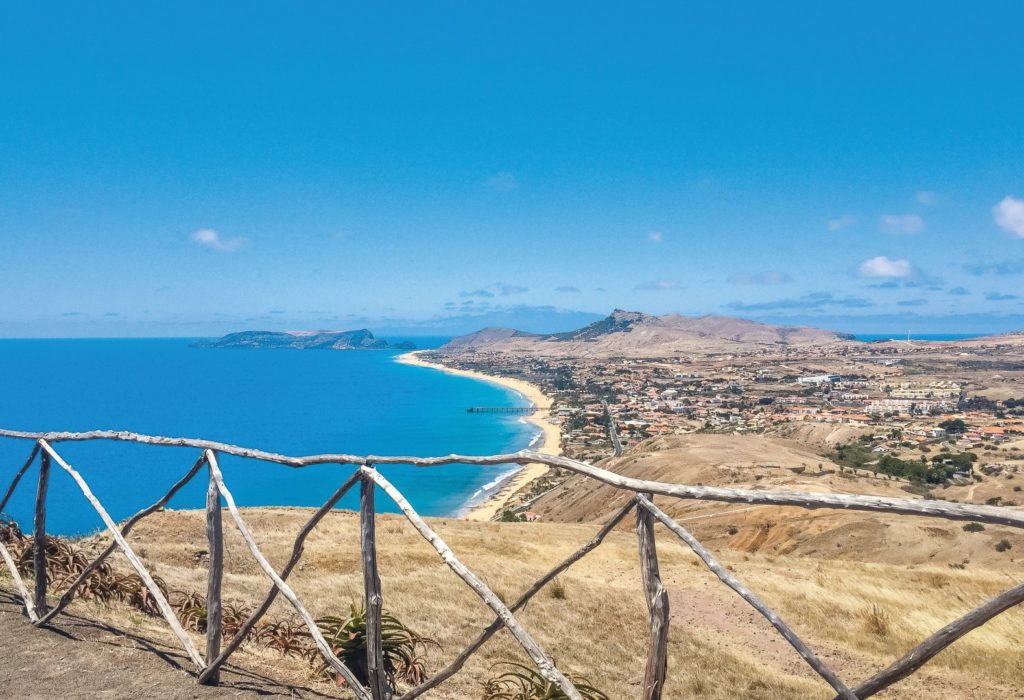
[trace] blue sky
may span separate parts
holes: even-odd
[[[856,332],[1002,331],[1024,326],[1024,52],[1020,49],[1024,3],[955,3],[721,3],[696,9],[677,3],[261,3],[8,3],[0,13],[0,336],[210,335],[247,328],[368,327],[388,331],[457,332],[493,322],[545,330],[574,325],[617,307],[657,313],[722,313],[778,322],[815,324]]]

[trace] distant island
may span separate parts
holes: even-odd
[[[205,348],[295,349],[358,350],[416,350],[415,344],[408,342],[390,343],[382,339],[377,339],[369,329],[358,330],[336,331],[321,330],[280,332],[264,331],[246,331],[228,334],[218,339],[202,340],[194,343],[194,347]]]

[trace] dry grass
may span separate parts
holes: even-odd
[[[851,683],[870,675],[952,618],[1015,583],[1007,571],[896,566],[725,551],[720,558],[779,612]],[[670,594],[673,613],[667,697],[734,698],[829,698],[833,696],[767,624],[713,578],[683,545],[659,526],[659,548],[663,577]],[[559,578],[562,594],[541,593],[519,617],[565,670],[585,676],[612,698],[638,697],[646,646],[646,610],[640,594],[635,535],[625,527]],[[428,651],[427,673],[441,669],[493,618],[482,602],[447,569],[430,546],[397,516],[381,516],[378,527],[380,564],[387,608],[415,631],[438,640],[444,649]],[[594,524],[497,524],[435,519],[432,524],[460,556],[506,601],[514,600],[531,582],[594,535]],[[885,697],[919,697],[926,693],[946,697],[1005,698],[1024,685],[1024,671],[1019,652],[1024,640],[1024,611],[1010,611],[964,639]],[[362,595],[357,516],[338,511],[329,515],[307,542],[305,557],[290,582],[315,616],[340,613]],[[205,562],[198,556],[206,547],[202,512],[169,512],[156,515],[137,526],[130,539],[172,589],[205,591]],[[528,661],[504,631],[495,636],[456,677],[428,697],[459,699],[478,697],[494,663],[509,660]],[[289,555],[294,534],[309,515],[302,509],[244,510],[244,516],[270,560],[280,568]],[[225,600],[254,604],[267,592],[269,584],[227,521]],[[315,684],[306,664],[249,644],[234,659],[240,664]],[[161,621],[124,609],[81,602],[77,611],[165,640],[169,636]],[[291,610],[279,600],[270,616],[287,617]]]

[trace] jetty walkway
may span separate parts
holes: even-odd
[[[519,406],[511,406],[485,407],[470,407],[466,409],[468,413],[494,413],[520,415],[528,415],[535,412],[536,408],[532,406],[525,407]]]

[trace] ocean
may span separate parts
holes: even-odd
[[[911,341],[947,341],[962,340],[980,337],[986,334],[978,333],[945,333],[941,334],[911,334]],[[858,334],[855,336],[857,340],[865,342],[885,341],[892,340],[900,341],[901,340],[906,341],[907,337],[906,333],[890,333],[886,334]]]
[[[519,394],[490,383],[396,362],[397,351],[194,349],[189,339],[91,339],[87,340],[0,340],[0,428],[30,431],[77,431],[111,429],[180,437],[200,437],[297,456],[329,452],[393,455],[492,454],[523,449],[537,437],[538,429],[513,416],[465,412],[472,405],[504,406],[527,405]],[[55,447],[83,476],[114,519],[120,521],[160,498],[187,470],[200,453],[195,449],[112,442],[67,443]],[[240,506],[320,506],[353,470],[351,466],[325,465],[296,469],[223,455],[221,462],[227,484]],[[480,500],[515,468],[511,465],[484,467],[457,465],[427,469],[387,464],[379,468],[423,515],[448,516],[460,514],[472,500]],[[47,530],[60,534],[85,534],[102,528],[102,522],[66,473],[54,464],[51,475]],[[31,451],[31,441],[0,438],[0,494]],[[36,483],[35,467],[24,478],[5,512],[30,528]],[[202,473],[170,503],[169,508],[198,508],[204,506],[206,481]],[[398,510],[383,493],[376,500],[380,511]],[[344,508],[357,508],[358,488],[339,504]],[[415,338],[416,347],[436,346],[444,340]]]

